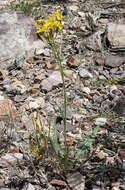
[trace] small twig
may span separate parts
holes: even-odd
[[[104,9],[111,8],[118,6],[122,6],[125,5],[125,3],[120,2],[118,3],[114,3],[111,2],[107,3],[100,3],[105,6],[103,7]]]
[[[7,57],[2,60],[0,60],[0,64],[12,58],[9,57]]]

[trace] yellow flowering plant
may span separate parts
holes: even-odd
[[[59,162],[61,167],[65,170],[66,168],[67,170],[67,165],[70,166],[72,165],[73,166],[92,144],[97,133],[99,129],[99,126],[98,126],[93,130],[92,134],[88,136],[88,138],[81,142],[77,148],[78,149],[74,150],[74,155],[73,157],[71,156],[69,147],[67,142],[66,129],[66,116],[67,104],[66,89],[64,77],[63,67],[61,61],[61,55],[62,41],[62,37],[63,21],[62,23],[63,17],[61,13],[62,12],[56,11],[56,13],[46,19],[42,19],[36,20],[37,25],[36,28],[37,29],[36,33],[40,35],[45,42],[46,42],[53,52],[57,61],[61,75],[63,84],[64,105],[64,108],[62,112],[63,124],[64,128],[63,132],[64,138],[64,143],[61,143],[60,141],[60,137],[59,133],[57,129],[56,122],[54,122],[54,133],[53,137],[49,137],[50,142],[55,153],[55,155]],[[57,44],[56,41],[57,34],[60,34],[60,43]]]
[[[56,154],[56,156],[61,163],[63,162],[65,168],[67,164],[68,154],[68,147],[66,141],[66,110],[67,106],[66,93],[66,89],[65,85],[63,68],[61,62],[61,53],[62,41],[62,37],[63,21],[62,23],[63,18],[62,14],[60,11],[56,11],[55,14],[54,14],[46,19],[42,19],[36,20],[36,24],[37,22],[38,26],[36,26],[36,30],[37,29],[36,33],[40,35],[45,42],[46,42],[53,52],[57,61],[61,75],[63,84],[64,105],[64,108],[62,113],[64,128],[63,134],[64,136],[64,144],[62,149],[62,147],[58,142],[58,137],[59,135],[57,131],[56,124],[55,125],[54,134],[53,139],[50,139],[52,146]],[[60,34],[61,36],[59,45],[56,44],[55,40],[57,36],[57,34]]]

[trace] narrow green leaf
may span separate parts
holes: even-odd
[[[50,141],[53,149],[55,153],[58,158],[58,159],[62,159],[64,157],[64,153],[62,149],[62,147],[59,141],[59,135],[56,124],[54,121],[54,133],[53,138],[50,138]]]
[[[96,127],[93,131],[91,135],[87,138],[86,137],[85,141],[81,142],[79,145],[78,149],[79,149],[76,154],[75,156],[75,160],[79,159],[83,154],[84,156],[85,151],[91,146],[94,141],[99,129],[99,126],[96,126]]]

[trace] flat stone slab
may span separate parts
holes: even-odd
[[[15,120],[18,116],[16,109],[12,103],[13,102],[9,99],[3,99],[5,100],[0,100],[0,121],[3,120],[8,120],[9,118],[13,118],[14,119],[15,117]]]
[[[6,154],[0,158],[0,167],[7,167],[11,165],[15,164],[19,162],[23,159],[23,154],[19,153],[11,154],[13,153],[8,153]]]
[[[124,63],[125,61],[125,56],[121,56],[123,57],[116,55],[118,56],[109,55],[107,57],[106,55],[105,61],[104,65],[105,63],[105,65],[113,68],[118,67]]]
[[[43,42],[39,39],[35,32],[35,22],[32,18],[25,16],[23,12],[21,11],[17,11],[7,10],[5,11],[0,11],[0,46],[1,44],[0,51],[0,56],[1,54],[0,61],[1,61],[8,58],[13,58],[19,56],[25,55],[29,53],[31,53],[32,54],[34,52],[35,48],[41,48],[45,46]]]
[[[61,83],[62,85],[62,79],[60,71],[54,71],[49,77],[43,80],[42,79],[41,85],[41,89],[47,91],[48,92],[52,90],[53,88],[58,87]]]
[[[120,49],[124,48],[125,50],[125,24],[119,24],[113,23],[109,23],[107,27],[107,37],[111,47],[111,49]]]

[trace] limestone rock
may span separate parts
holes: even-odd
[[[41,86],[42,90],[46,90],[47,92],[51,91],[54,87],[56,87],[61,84],[62,84],[62,80],[61,76],[60,71],[54,71],[48,78],[43,80],[41,84]]]
[[[23,154],[19,153],[11,154],[13,153],[7,153],[7,154],[1,157],[0,160],[0,166],[2,167],[6,167],[12,164],[14,164],[22,160],[23,158]]]
[[[125,48],[125,25],[123,24],[109,23],[107,27],[107,38],[110,44],[111,48],[112,49],[116,49]]]
[[[117,67],[121,65],[125,62],[125,56],[122,57],[118,56],[112,56],[110,55],[105,58],[105,63],[104,63],[106,66],[113,67],[113,68]]]
[[[34,52],[35,48],[42,48],[45,46],[43,42],[42,41],[38,39],[37,35],[35,33],[35,23],[33,19],[24,15],[25,14],[21,11],[20,11],[5,10],[0,12],[0,43],[1,45],[0,50],[0,54],[1,56],[0,61],[2,61],[6,59],[15,58],[13,57],[19,56],[30,53],[31,54]]]
[[[17,118],[18,116],[16,110],[16,109],[13,105],[11,101],[12,100],[6,99],[2,100],[0,100],[0,120],[5,120],[11,118],[9,117]]]

